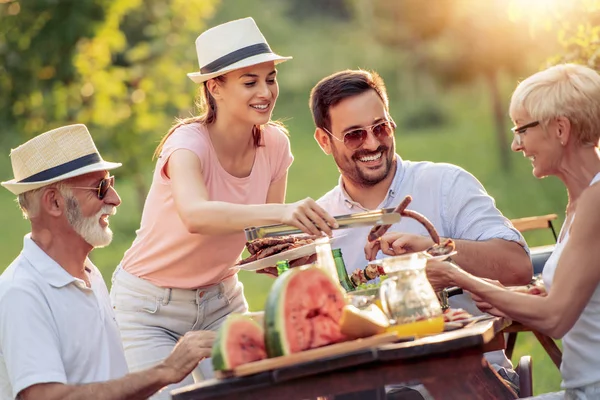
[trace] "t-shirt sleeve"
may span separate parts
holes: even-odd
[[[60,352],[60,343],[49,306],[40,293],[33,289],[17,288],[10,288],[0,299],[0,346],[7,371],[8,378],[12,387],[14,399],[23,390],[35,384],[55,382],[66,384],[67,380]]]
[[[294,159],[291,150],[289,138],[283,131],[273,126],[268,126],[265,134],[268,135],[265,141],[270,158],[271,172],[271,183],[279,180],[286,174]]]
[[[191,151],[198,156],[202,164],[209,162],[208,158],[209,156],[206,142],[203,136],[199,132],[199,124],[186,124],[177,128],[167,139],[164,144],[156,166],[160,174],[156,174],[161,183],[166,183],[170,180],[166,173],[165,168],[168,161],[173,152],[180,149],[185,149]]]
[[[488,195],[481,183],[471,174],[460,168],[456,168],[447,172],[447,176],[443,178],[444,186],[442,204],[443,203],[445,230],[450,233],[448,237],[483,241],[498,238],[519,243],[528,251],[524,238],[512,225],[510,221],[496,208],[494,199]]]

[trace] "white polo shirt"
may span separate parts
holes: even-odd
[[[24,237],[24,247],[20,254],[0,277],[0,399],[13,399],[24,389],[35,384],[52,382],[68,384],[82,384],[121,378],[128,372],[120,336],[111,305],[107,288],[99,271],[88,258],[86,262],[92,288],[87,288],[83,281],[72,276],[38,247],[29,234]]]

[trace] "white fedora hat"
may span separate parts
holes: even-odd
[[[10,154],[14,178],[0,184],[16,195],[48,185],[55,182],[97,171],[110,170],[121,166],[123,164],[104,161],[101,157],[86,126],[82,124],[76,124],[59,128],[43,133],[12,150]]]
[[[209,29],[196,38],[196,48],[200,71],[186,74],[196,83],[201,83],[218,76],[234,70],[270,61],[278,63],[292,59],[292,57],[284,57],[273,53],[252,17],[227,22]]]

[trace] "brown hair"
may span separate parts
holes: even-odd
[[[195,123],[200,123],[206,126],[215,122],[217,117],[217,108],[215,100],[211,94],[207,87],[207,82],[203,82],[205,83],[199,87],[199,94],[196,100],[196,107],[200,110],[200,115],[181,119],[176,119],[176,122],[161,140],[154,153],[154,158],[159,158],[166,141],[176,129],[183,125]],[[261,144],[262,128],[261,126],[254,125],[252,129],[252,133],[254,145],[258,148]],[[211,79],[216,80],[218,84],[222,84],[226,81],[225,77],[222,75]],[[268,122],[281,128],[284,127],[278,123]]]
[[[343,100],[349,97],[359,95],[369,90],[374,90],[384,103],[387,113],[389,110],[388,97],[383,79],[374,71],[354,70],[345,70],[328,76],[319,81],[311,91],[309,103],[313,118],[316,127],[321,128],[331,129],[331,122],[329,112],[330,108],[338,104]]]

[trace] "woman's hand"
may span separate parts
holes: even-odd
[[[320,236],[324,233],[330,237],[332,234],[332,228],[338,228],[336,220],[331,216],[311,198],[306,199],[290,204],[286,204],[283,214],[281,218],[281,223],[296,226],[304,232],[311,235]]]
[[[476,306],[483,312],[491,314],[496,316],[503,317],[507,318],[507,316],[491,304],[484,300],[480,297],[474,293],[470,293],[473,300]],[[497,286],[501,288],[506,288],[499,281],[486,278],[480,278],[487,283]]]
[[[389,232],[382,236],[379,240],[371,242],[367,242],[364,249],[365,253],[365,258],[369,261],[374,260],[379,250],[381,250],[384,254],[392,256],[408,253],[424,251],[434,244],[432,239],[428,236],[424,236],[399,232]]]
[[[426,267],[426,272],[428,280],[436,292],[440,291],[447,287],[456,286],[454,282],[453,274],[460,271],[460,268],[455,264],[448,262],[433,260],[428,260]]]

